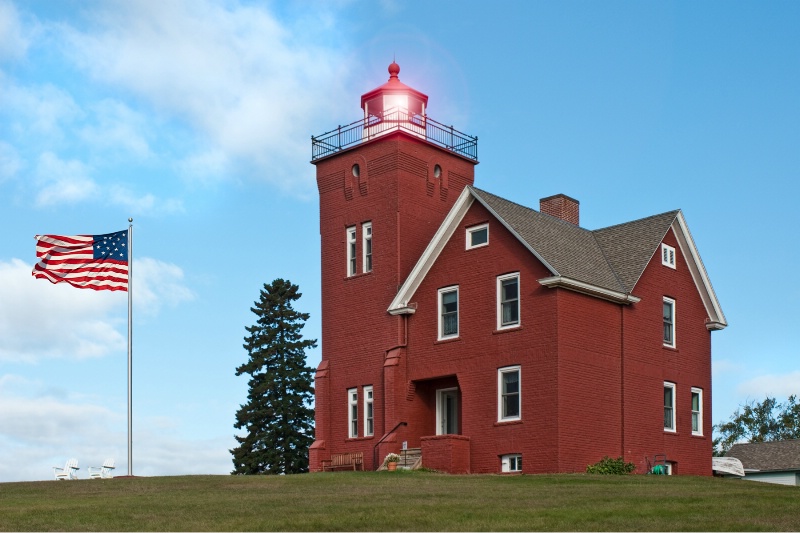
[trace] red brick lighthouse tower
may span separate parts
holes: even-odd
[[[427,117],[428,96],[399,81],[400,67],[394,61],[389,67],[389,81],[361,96],[362,119],[312,139],[313,156],[320,199],[321,270],[322,281],[322,359],[316,374],[316,439],[310,451],[310,471],[315,471],[334,453],[363,452],[365,469],[375,469],[386,451],[395,451],[402,436],[403,401],[409,392],[405,371],[405,351],[408,317],[415,310],[389,314],[389,305],[462,190],[473,183],[477,154],[477,140]]]

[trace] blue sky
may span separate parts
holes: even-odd
[[[581,201],[581,225],[593,229],[682,208],[730,327],[713,335],[713,420],[720,423],[745,401],[800,393],[800,366],[793,336],[800,292],[792,279],[799,263],[797,198],[800,158],[800,6],[795,2],[367,2],[145,1],[0,1],[0,452],[0,481],[50,479],[53,467],[77,456],[83,470],[114,456],[121,474],[127,470],[126,294],[80,290],[31,278],[36,234],[106,233],[127,228],[128,217],[134,218],[134,473],[140,475],[230,473],[234,413],[246,399],[246,376],[235,377],[235,368],[247,358],[242,341],[255,316],[249,311],[263,284],[281,276],[301,285],[300,309],[311,314],[305,337],[320,338],[318,206],[310,137],[361,118],[360,95],[388,81],[387,65],[396,57],[403,82],[429,95],[429,116],[479,138],[476,186],[536,209],[539,198],[563,192]],[[309,351],[309,364],[316,368],[321,352]]]

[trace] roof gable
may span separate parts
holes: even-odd
[[[591,231],[468,185],[462,192],[391,303],[388,310],[392,314],[414,313],[407,304],[475,200],[480,202],[498,222],[503,224],[553,275],[538,281],[548,287],[561,287],[621,303],[634,303],[640,301],[632,293],[639,279],[668,231],[672,228],[707,311],[710,321],[706,326],[710,329],[723,329],[727,324],[683,216],[679,210],[669,212],[626,223]]]

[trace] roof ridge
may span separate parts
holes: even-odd
[[[681,209],[677,209],[643,217],[625,222],[620,223],[595,229],[590,231],[597,232],[615,228],[626,225],[642,222],[651,219],[667,215],[677,215],[677,213],[681,212]]]

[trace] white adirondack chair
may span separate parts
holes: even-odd
[[[89,467],[88,471],[90,479],[109,479],[113,477],[113,471],[115,467],[115,459],[106,459],[101,467]]]
[[[76,473],[78,469],[78,460],[74,458],[68,460],[63,468],[59,467],[52,467],[54,471],[54,475],[56,480],[69,480],[78,479]]]

